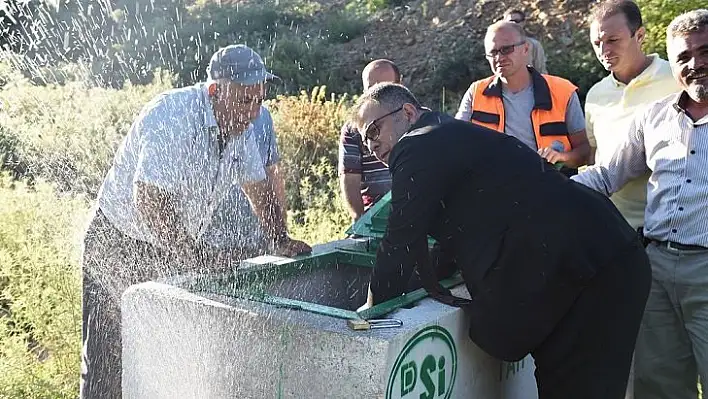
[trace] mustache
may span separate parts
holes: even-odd
[[[694,79],[698,76],[704,75],[708,74],[708,68],[700,68],[702,69],[690,70],[685,76],[687,80],[690,79]]]

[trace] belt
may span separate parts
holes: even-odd
[[[708,247],[706,247],[695,245],[691,245],[681,244],[676,242],[666,241],[651,240],[651,242],[655,243],[657,246],[671,250],[688,251],[708,251]]]

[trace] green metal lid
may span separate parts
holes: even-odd
[[[391,209],[391,192],[389,191],[366,212],[346,231],[346,234],[378,239],[382,239],[385,233]],[[433,245],[435,242],[434,238],[428,237],[429,244]]]
[[[348,234],[352,234],[367,237],[380,239],[384,236],[391,208],[390,199],[391,201],[391,192],[389,191],[357,220],[346,232]]]

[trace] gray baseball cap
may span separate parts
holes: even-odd
[[[247,46],[241,44],[237,45],[231,45],[220,49],[211,57],[207,71],[208,76],[210,80],[224,79],[230,79],[238,83],[245,85],[253,85],[267,80],[278,79],[278,77],[267,71],[260,55]]]

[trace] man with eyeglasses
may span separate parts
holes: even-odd
[[[446,304],[464,307],[469,318],[469,335],[472,341],[492,356],[509,362],[533,355],[538,389],[540,399],[620,399],[624,396],[634,345],[652,277],[646,253],[633,229],[606,197],[565,177],[516,138],[436,112],[424,111],[416,98],[402,85],[386,83],[374,86],[360,97],[354,110],[356,124],[372,152],[388,166],[392,173],[391,208],[385,234],[378,249],[367,301],[360,310],[402,295],[414,271],[432,297]],[[428,237],[436,239],[441,251],[460,271],[472,300],[456,297],[438,283],[442,269],[430,261]]]
[[[567,80],[555,76],[542,74],[526,64],[529,47],[522,29],[515,23],[501,21],[489,26],[485,38],[485,52],[494,75],[473,83],[464,95],[456,115],[457,119],[468,121],[515,137],[551,163],[558,165],[565,174],[570,175],[577,173],[577,168],[587,163],[589,152],[583,112],[577,93],[577,87]]]
[[[529,58],[528,65],[530,65],[540,73],[544,74],[548,74],[546,63],[547,60],[543,46],[539,41],[527,35],[526,40],[529,44]],[[509,22],[516,23],[523,29],[525,28],[526,18],[524,12],[519,9],[513,9],[513,8],[506,11],[503,16],[503,20]]]
[[[246,45],[233,45],[218,50],[211,58],[208,69],[209,82],[161,93],[142,109],[116,153],[113,163],[100,189],[94,216],[85,235],[82,264],[83,289],[82,296],[82,358],[80,398],[121,398],[121,322],[120,299],[125,289],[132,284],[188,273],[208,273],[229,271],[243,257],[256,254],[270,248],[278,254],[290,256],[312,250],[306,243],[288,237],[282,185],[276,169],[278,158],[271,116],[263,105],[266,82],[274,78],[266,69],[260,56]],[[253,212],[260,223],[253,224],[242,215]],[[145,315],[145,323],[152,322],[149,315]]]

